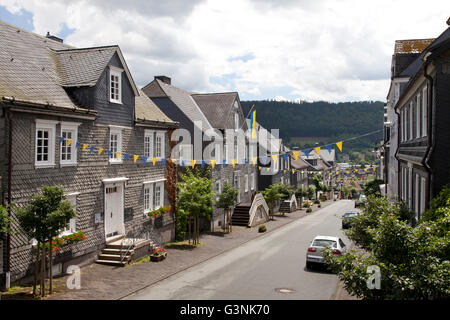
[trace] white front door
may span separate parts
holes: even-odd
[[[112,184],[105,184],[105,233],[106,237],[123,234],[125,233],[124,222],[124,183],[114,183]]]

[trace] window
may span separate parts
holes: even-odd
[[[122,70],[111,66],[110,69],[110,102],[117,103],[122,103],[121,96],[121,78]]]
[[[426,85],[424,89],[423,87],[422,96],[422,118],[423,126],[422,135],[423,137],[427,136],[427,127],[428,129],[427,122],[427,88]]]
[[[63,122],[61,125],[61,136],[64,140],[61,142],[60,159],[60,163],[64,165],[64,164],[68,164],[68,165],[77,163],[77,151],[75,147],[76,143],[77,143],[78,129],[79,124],[72,124]],[[68,140],[71,140],[71,143],[69,144]]]
[[[144,213],[147,213],[153,210],[159,209],[160,207],[164,206],[164,181],[151,181],[149,182],[144,182]]]
[[[408,119],[409,123],[409,127],[408,140],[409,140],[413,139],[414,135],[413,136],[414,124],[413,118],[414,120],[413,114],[413,110],[414,110],[413,106],[413,102],[410,102],[409,107],[409,117]]]
[[[157,158],[161,158],[165,156],[165,131],[161,131],[145,130],[144,139],[144,156],[151,158],[155,157]]]
[[[153,153],[153,148],[152,144],[153,136],[153,132],[148,130],[145,130],[144,141],[144,156],[149,158],[152,157]]]
[[[239,114],[236,112],[234,115],[235,126],[235,130],[236,132],[239,128]]]
[[[240,203],[240,188],[239,173],[235,173],[234,176],[233,182],[238,192],[237,197],[237,203]]]
[[[421,185],[420,190],[421,188],[420,197],[421,197],[420,204],[420,208],[419,213],[421,214],[425,212],[425,208],[426,190],[426,178],[422,177],[421,178]]]
[[[248,179],[248,175],[246,175],[248,174],[244,175],[244,180],[245,192],[248,192],[249,183]]]
[[[215,182],[215,186],[216,200],[220,199],[219,198],[220,193],[221,195],[221,184],[220,180],[219,180]]]
[[[251,173],[251,190],[255,190],[255,173]]]
[[[60,232],[60,236],[71,234],[76,232],[76,217],[75,217],[71,219],[70,220],[67,226]],[[80,193],[74,193],[66,195],[67,202],[68,201],[73,208],[76,214],[77,210],[77,195]]]
[[[422,101],[420,93],[416,96],[416,138],[420,138],[422,135],[422,123],[423,119],[421,114],[422,110]]]
[[[122,161],[121,152],[122,154],[122,130],[118,128],[110,128],[110,157],[109,159],[110,163],[121,163]]]
[[[38,166],[54,165],[55,161],[55,143],[56,121],[36,120],[36,129],[35,136],[36,134],[35,143],[35,165]]]

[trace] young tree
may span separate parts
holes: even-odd
[[[230,231],[229,227],[231,226],[230,217],[231,217],[230,213],[235,204],[237,200],[238,191],[237,188],[227,183],[226,182],[223,186],[222,192],[221,193],[218,197],[218,199],[215,204],[216,207],[224,209],[224,223],[223,228],[225,229],[226,228],[228,232]]]
[[[270,216],[273,218],[275,201],[277,201],[281,199],[283,195],[278,191],[278,187],[276,185],[272,185],[262,191],[262,194],[269,207]]]
[[[199,217],[210,217],[212,213],[213,199],[212,182],[207,176],[207,174],[203,174],[197,170],[193,173],[188,167],[186,173],[187,174],[180,174],[181,182],[178,183],[178,196],[177,205],[179,209],[189,215],[189,220],[188,227],[190,231],[191,223],[191,216],[194,222],[192,239],[194,244],[199,244]],[[189,242],[191,238],[189,234]]]
[[[46,246],[49,246],[50,274],[50,283],[49,292],[52,293],[52,241],[69,222],[76,215],[71,205],[65,198],[63,189],[57,186],[45,186],[41,188],[42,193],[32,195],[32,201],[27,207],[23,208],[16,207],[16,215],[19,221],[21,227],[28,237],[37,241],[37,248],[42,247],[41,276],[41,296],[45,296],[45,274]],[[36,273],[35,271],[34,294],[36,291]],[[36,259],[39,259],[39,250],[38,248]]]
[[[307,192],[307,196],[309,200],[311,200],[315,192],[315,188],[311,186],[309,186],[306,192]]]
[[[381,194],[380,185],[384,183],[384,181],[379,179],[375,179],[371,181],[370,181],[365,184],[363,189],[366,196],[373,195],[379,197],[381,197]]]
[[[303,199],[303,197],[306,197],[307,195],[307,191],[301,186],[299,186],[295,191],[296,198],[300,200],[300,202],[298,206],[301,208]]]
[[[9,217],[7,209],[0,205],[0,236],[4,234],[6,234],[10,233],[11,229],[10,225],[11,221],[10,217]]]

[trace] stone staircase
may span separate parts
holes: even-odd
[[[106,246],[98,256],[98,258],[95,262],[99,264],[114,266],[118,266],[123,267],[130,262],[130,261],[140,257],[135,257],[135,252],[140,249],[145,249],[144,246],[149,246],[147,252],[151,252],[156,246],[151,240],[143,239],[134,239],[126,238],[122,235],[107,239]],[[139,250],[145,253],[146,250]],[[124,258],[122,261],[122,256]]]
[[[232,215],[231,222],[232,225],[241,226],[248,226],[250,218],[250,214],[249,214],[251,206],[251,204],[240,204],[235,207]]]
[[[290,213],[291,211],[291,203],[288,201],[283,201],[280,206],[280,207],[279,211],[283,213]]]

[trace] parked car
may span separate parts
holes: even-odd
[[[363,194],[361,194],[359,198],[355,202],[355,208],[358,207],[365,206],[366,196]]]
[[[354,217],[358,216],[360,213],[356,211],[351,211],[345,213],[342,218],[342,229],[347,229],[351,227],[351,221],[352,221]]]
[[[329,247],[332,249],[332,253],[339,256],[345,253],[346,247],[343,241],[339,237],[329,236],[316,236],[309,246],[307,250],[306,257],[306,268],[311,269],[315,265],[319,264],[321,265],[325,265],[323,258],[322,251],[325,247]]]

